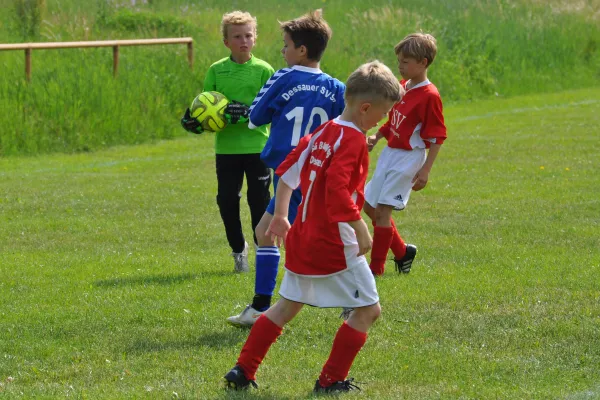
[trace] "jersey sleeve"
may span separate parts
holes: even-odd
[[[213,66],[211,66],[208,70],[205,76],[203,90],[203,92],[210,91],[216,91],[216,75],[215,70]]]
[[[344,100],[345,88],[346,88],[344,84],[340,82],[339,84],[340,86],[336,100],[336,108],[335,115],[336,117],[340,115],[341,115],[344,110],[345,106],[345,98]]]
[[[355,169],[360,168],[360,161],[364,156],[364,152],[367,151],[364,137],[353,135],[347,138],[342,136],[339,147],[335,152],[326,173],[327,182],[326,187],[325,203],[329,220],[331,223],[342,222],[355,221],[361,218],[359,206],[354,201],[352,196],[354,191],[349,187],[352,175]]]
[[[279,76],[283,75],[280,70],[267,80],[255,98],[250,108],[249,124],[248,125],[251,130],[259,126],[265,125],[270,123],[276,110],[275,106],[275,100],[279,94],[279,89],[283,79]]]
[[[310,142],[312,134],[309,134],[301,139],[297,147],[293,149],[279,166],[275,172],[285,184],[294,189],[300,186],[300,181],[301,171],[304,164],[304,161],[307,157],[309,152],[307,148]]]
[[[440,96],[436,94],[430,96],[426,104],[425,115],[422,125],[421,132],[421,137],[428,142],[438,144],[442,144],[447,136],[447,132],[443,115],[443,108]]]

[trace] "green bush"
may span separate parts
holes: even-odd
[[[193,29],[188,22],[180,18],[170,15],[156,14],[146,11],[137,11],[125,8],[118,11],[104,21],[104,24],[106,28],[129,32],[137,33],[141,35],[157,37],[158,36],[180,36],[189,35]]]

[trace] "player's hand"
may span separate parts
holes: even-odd
[[[235,124],[239,122],[247,122],[249,114],[249,106],[246,105],[240,102],[235,101],[231,101],[228,105],[225,110],[225,114],[227,118],[228,123]]]
[[[413,185],[412,190],[417,191],[421,190],[422,189],[427,185],[429,173],[429,170],[421,168],[423,169],[419,170],[412,180]]]
[[[365,221],[361,219],[352,224],[355,231],[359,248],[359,251],[357,255],[359,257],[366,254],[372,249],[373,241]]]
[[[268,229],[267,227],[266,235],[270,237],[277,247],[281,247],[282,244],[285,244],[285,239],[289,230],[291,226],[287,217],[274,216],[270,223]]]
[[[190,110],[191,109],[187,108],[184,115],[181,119],[181,124],[184,129],[189,132],[196,134],[200,134],[204,131],[199,121],[198,121],[190,115]]]
[[[378,140],[376,135],[372,135],[367,137],[367,143],[368,151],[371,152],[376,144],[377,144]]]

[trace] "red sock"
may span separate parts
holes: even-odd
[[[401,237],[398,232],[393,219],[391,219],[391,224],[393,231],[393,233],[391,245],[391,249],[394,255],[395,259],[401,259],[406,253],[406,244]]]
[[[254,324],[238,358],[237,363],[243,371],[247,379],[251,380],[255,380],[255,375],[258,368],[271,346],[282,332],[282,328],[277,325],[270,320],[263,313]]]
[[[325,387],[330,386],[336,382],[345,380],[348,374],[354,359],[365,343],[367,338],[367,334],[356,330],[344,322],[338,330],[333,343],[330,355],[321,372],[319,379],[321,386]]]
[[[392,227],[388,227],[374,226],[373,246],[371,252],[371,259],[370,268],[373,274],[378,275],[382,275],[384,272],[386,258],[392,242],[393,231]]]

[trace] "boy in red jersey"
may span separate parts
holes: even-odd
[[[372,243],[370,233],[360,214],[364,199],[363,189],[368,173],[368,151],[364,134],[381,120],[400,98],[401,87],[391,71],[379,61],[363,65],[351,74],[346,84],[345,100],[346,106],[341,116],[318,127],[315,132],[303,138],[275,172],[281,177],[276,194],[275,213],[267,231],[279,246],[285,238],[286,248],[285,273],[280,290],[280,300],[259,317],[253,327],[234,368],[224,376],[230,388],[243,389],[256,385],[255,373],[270,347],[281,333],[284,325],[294,318],[305,304],[320,307],[336,307],[355,308],[348,320],[344,322],[337,332],[330,355],[314,387],[315,392],[346,392],[357,388],[347,376],[354,359],[366,341],[368,329],[380,315],[379,300],[374,280],[364,254],[369,251]],[[298,210],[298,215],[291,229],[288,219],[288,206],[292,192],[295,187],[300,187],[303,198]]]
[[[438,90],[427,78],[428,67],[433,63],[437,50],[435,38],[428,34],[417,33],[406,36],[395,48],[399,70],[402,77],[401,85],[405,88],[406,92],[401,100],[390,111],[388,121],[379,129],[378,133],[367,138],[369,152],[381,138],[385,137],[388,143],[379,157],[373,177],[366,187],[364,209],[374,224],[373,244],[370,267],[374,275],[383,275],[386,256],[391,247],[398,272],[409,273],[417,250],[414,245],[406,244],[399,235],[392,218],[392,211],[405,209],[412,190],[418,191],[424,188],[428,181],[430,171],[442,144],[446,138],[446,130],[442,110],[442,103]]]

